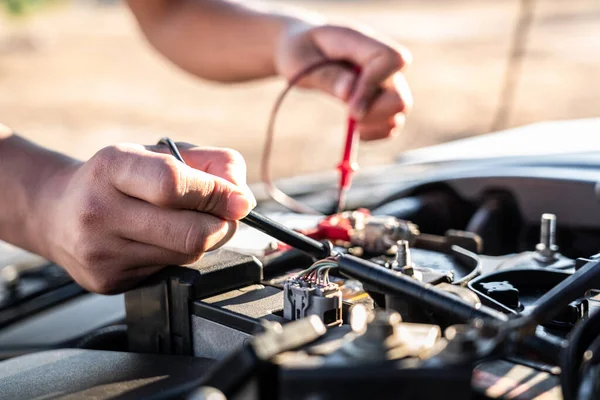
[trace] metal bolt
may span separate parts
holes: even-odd
[[[398,240],[397,243],[397,249],[395,261],[393,265],[393,269],[401,272],[405,274],[410,276],[414,275],[414,270],[410,252],[409,242],[406,240]]]
[[[540,239],[540,243],[535,247],[538,254],[538,259],[543,262],[550,262],[556,260],[556,254],[558,251],[558,247],[556,244],[556,216],[553,214],[544,213],[541,218]]]
[[[410,252],[409,243],[407,240],[399,240],[397,243],[396,261],[399,267],[409,266],[412,265]]]
[[[548,248],[549,248],[555,245],[556,235],[556,216],[553,214],[543,214],[541,220],[541,232],[540,243],[544,244]]]

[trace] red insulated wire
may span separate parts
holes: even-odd
[[[346,196],[347,191],[349,190],[352,182],[352,177],[354,173],[358,168],[358,164],[356,162],[356,156],[358,144],[358,136],[355,129],[356,121],[353,117],[349,116],[347,123],[347,129],[344,150],[341,162],[337,167],[340,173],[338,192],[338,200],[337,213],[342,212],[345,206]],[[354,71],[358,76],[360,73],[360,67],[354,65]]]
[[[261,166],[261,176],[267,192],[275,201],[288,208],[299,213],[319,214],[317,211],[299,202],[287,195],[277,188],[272,179],[270,170],[270,166],[274,133],[275,120],[284,99],[291,89],[296,86],[299,81],[315,71],[321,68],[333,65],[339,65],[348,67],[353,65],[343,60],[324,59],[310,65],[300,71],[290,79],[287,86],[280,94],[276,100],[271,112],[267,128],[266,140],[264,145]],[[351,178],[353,173],[357,168],[356,163],[352,161],[354,154],[354,143],[356,140],[354,132],[355,122],[353,118],[348,119],[346,140],[342,162],[337,167],[340,171],[340,189],[338,201],[338,205],[343,205],[345,194],[351,183]],[[355,72],[359,74],[360,68],[353,66]]]
[[[346,189],[351,185],[351,181],[352,175],[358,168],[357,164],[354,159],[355,157],[354,147],[355,139],[355,126],[356,122],[352,117],[348,118],[346,138],[343,156],[341,161],[337,168],[340,172],[340,176],[339,187]]]

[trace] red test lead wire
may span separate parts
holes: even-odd
[[[290,79],[286,88],[277,98],[270,114],[263,151],[261,165],[261,176],[265,186],[267,194],[275,201],[289,209],[302,214],[320,214],[319,212],[303,204],[287,195],[277,188],[272,179],[270,170],[276,117],[285,97],[303,78],[319,69],[330,66],[335,65],[341,66],[345,68],[352,68],[357,76],[360,72],[360,68],[342,60],[323,59],[307,66]],[[350,117],[348,120],[346,141],[343,158],[337,168],[340,172],[340,181],[338,201],[338,209],[343,210],[345,203],[345,199],[346,193],[350,187],[353,173],[358,167],[355,161],[354,151],[357,146],[356,140],[354,132],[356,122]]]
[[[358,146],[358,136],[355,129],[356,121],[351,115],[347,122],[347,129],[344,150],[341,162],[337,167],[340,174],[339,180],[337,213],[340,213],[344,210],[346,202],[347,194],[351,186],[353,174],[358,170],[358,165],[356,161]],[[360,73],[360,67],[354,65],[354,71],[358,77]]]

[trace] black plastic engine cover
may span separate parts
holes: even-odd
[[[87,350],[63,349],[36,353],[11,359],[0,363],[0,379],[1,397],[5,399],[29,399],[35,398],[54,399],[69,398],[101,400],[106,399],[150,399],[171,398],[181,394],[201,378],[213,364],[212,360],[192,357],[140,354]]]

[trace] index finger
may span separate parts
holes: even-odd
[[[109,171],[109,180],[116,189],[129,196],[166,208],[195,210],[208,213],[229,220],[237,220],[243,218],[256,204],[254,199],[240,187],[224,179],[193,168],[178,161],[174,157],[149,151],[141,146],[116,146],[105,150],[105,161],[111,164]]]
[[[182,142],[175,143],[186,163],[191,167],[222,178],[227,180],[232,183],[241,186],[246,186],[246,164],[242,155],[237,151],[229,148],[207,147],[200,147],[193,144]],[[166,146],[160,145],[146,146],[147,150],[165,154],[172,154]]]

